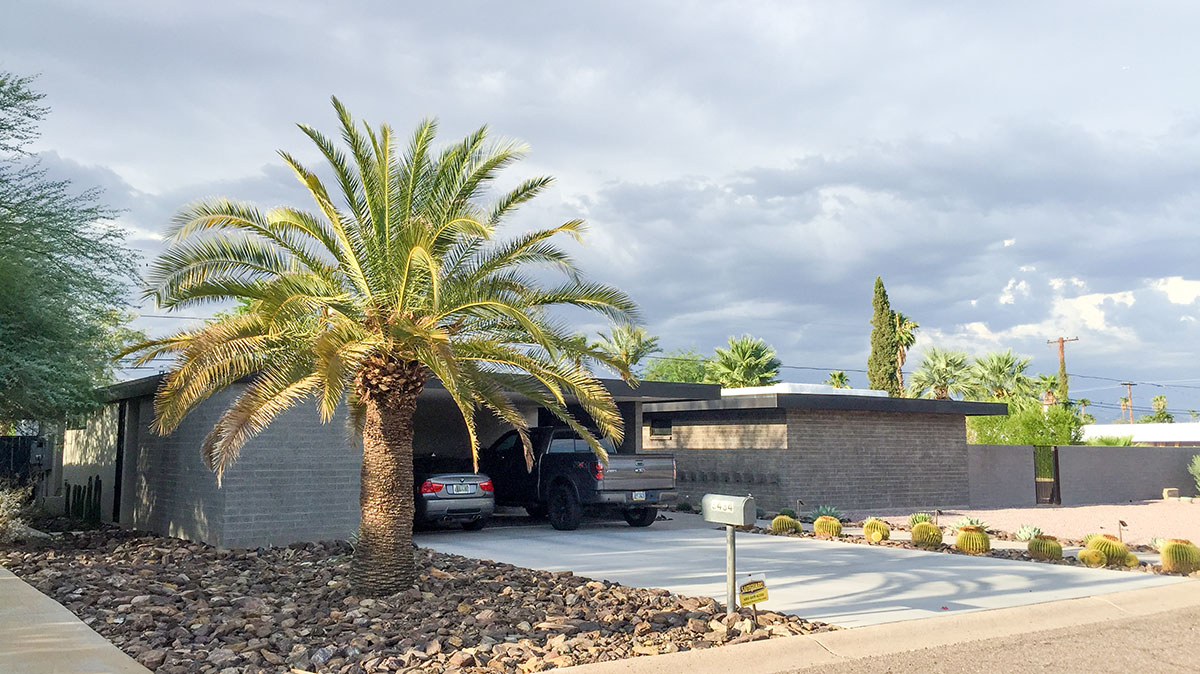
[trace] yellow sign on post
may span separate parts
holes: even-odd
[[[768,593],[764,574],[751,574],[740,580],[738,584],[740,605],[744,607],[750,606],[768,600]]]

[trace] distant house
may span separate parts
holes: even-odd
[[[1132,436],[1132,442],[1137,445],[1150,446],[1175,447],[1196,446],[1200,445],[1200,423],[1137,423],[1133,424],[1093,424],[1082,426],[1084,440],[1102,437],[1119,437]]]
[[[706,492],[752,494],[765,509],[796,508],[798,498],[808,508],[821,504],[847,509],[967,505],[969,501],[968,456],[965,427],[966,416],[1008,414],[1005,404],[887,397],[886,393],[801,384],[780,384],[775,386],[724,390],[720,399],[648,404],[643,409],[643,452],[671,451],[676,454],[679,494],[694,503]],[[1031,454],[1029,490],[1033,490]]]

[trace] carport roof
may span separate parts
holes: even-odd
[[[621,379],[599,379],[616,402],[624,402],[665,403],[671,401],[720,401],[720,387],[716,385],[649,381],[640,383],[637,387],[632,387]],[[157,391],[165,375],[159,374],[122,382],[105,387],[102,390],[108,401],[112,402],[126,399],[152,395]],[[445,391],[439,380],[430,379],[426,386],[426,390]]]
[[[731,396],[715,399],[647,404],[644,409],[645,414],[665,412],[694,412],[701,411],[775,408],[809,410],[834,410],[963,415],[974,416],[1008,415],[1007,404],[999,403],[866,396],[815,394],[782,394]]]

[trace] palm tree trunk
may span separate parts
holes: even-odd
[[[351,574],[352,583],[357,591],[367,596],[385,596],[411,588],[417,576],[412,539],[413,520],[415,507],[413,483],[413,419],[417,398],[427,377],[419,363],[373,360],[360,371],[355,385],[365,409],[363,432],[363,455],[360,497],[361,521]]]

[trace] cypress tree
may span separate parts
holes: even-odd
[[[896,366],[897,352],[899,347],[894,316],[881,278],[877,276],[874,287],[871,347],[867,370],[869,385],[871,389],[887,391],[891,397],[900,397],[900,391]]]

